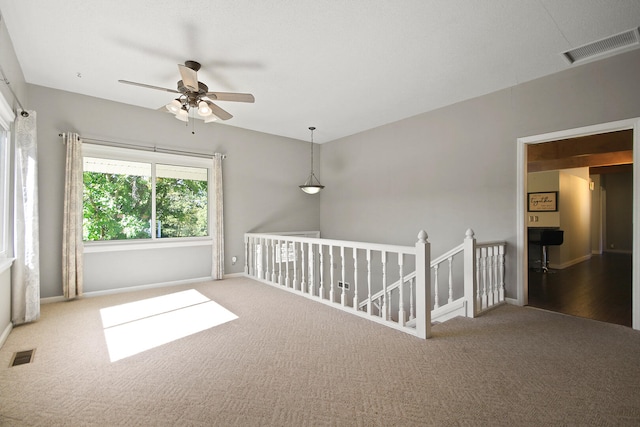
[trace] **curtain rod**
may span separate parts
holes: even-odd
[[[6,78],[4,71],[0,65],[0,72],[3,81],[7,86],[21,110],[20,115],[23,117],[29,117],[29,113],[25,110],[22,104],[10,85],[10,81]],[[3,24],[2,23],[2,15],[0,12],[0,24]],[[1,30],[1,25],[0,26],[0,32]]]
[[[161,148],[154,146],[148,146],[129,143],[121,142],[99,139],[82,137],[82,140],[91,143],[99,145],[128,148],[132,148],[140,150],[163,153],[170,154],[188,155],[197,157],[210,158],[217,154],[221,154],[222,159],[226,159],[227,155],[218,153],[211,154],[207,153],[178,150],[176,149]],[[67,134],[63,132],[58,134],[59,137],[64,138]]]

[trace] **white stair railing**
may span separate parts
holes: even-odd
[[[505,242],[476,243],[473,231],[468,228],[463,243],[430,261],[430,245],[424,232],[420,233],[415,247],[409,247],[303,237],[287,233],[245,233],[245,274],[260,281],[292,291],[387,325],[424,338],[429,337],[431,321],[441,322],[456,316],[474,317],[504,302]],[[441,280],[447,292],[440,295]],[[454,300],[455,293],[463,294]]]
[[[257,280],[313,299],[423,338],[430,336],[430,312],[431,303],[429,265],[430,247],[425,231],[420,231],[415,246],[400,246],[304,237],[289,234],[245,233],[245,274]],[[403,282],[405,268],[416,270],[410,280]],[[372,292],[381,287],[382,291],[377,304],[373,303]],[[358,310],[362,295],[368,302],[364,311]],[[402,281],[392,288],[387,285],[389,281]],[[410,320],[413,326],[406,326]]]
[[[505,302],[504,289],[504,268],[505,242],[496,242],[476,243],[473,230],[467,229],[464,242],[431,261],[430,266],[432,273],[433,301],[431,318],[432,322],[442,322],[456,316],[476,317],[483,312]],[[371,300],[375,308],[379,306],[384,290],[381,290],[371,296]],[[446,301],[440,294],[440,282],[446,277]],[[370,300],[366,299],[360,302],[359,309],[366,311]],[[403,277],[403,282],[409,282],[415,278],[415,271]],[[393,291],[401,284],[399,280],[387,287],[387,291]],[[463,295],[454,300],[454,289],[463,290]],[[408,324],[412,325],[412,318],[410,314]],[[461,266],[458,270],[454,269],[456,265]],[[446,276],[440,274],[446,270]]]

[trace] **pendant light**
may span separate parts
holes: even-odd
[[[311,132],[311,140],[310,144],[311,148],[311,172],[308,178],[303,185],[298,186],[306,193],[309,194],[316,194],[325,187],[320,184],[319,180],[315,176],[313,170],[313,147],[314,149],[313,142],[313,131],[317,128],[313,127],[308,127]]]

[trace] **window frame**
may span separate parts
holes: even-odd
[[[208,158],[150,151],[88,143],[83,143],[82,152],[83,159],[89,157],[149,163],[151,164],[152,200],[152,223],[156,225],[156,203],[155,196],[156,164],[163,164],[193,167],[207,169],[208,180],[207,193],[208,200],[207,209],[208,230],[206,236],[192,237],[170,237],[158,238],[152,230],[150,238],[123,240],[95,241],[84,241],[84,252],[88,253],[167,248],[201,246],[210,246],[214,243],[211,231],[211,224],[213,224],[213,212],[211,205],[213,198],[213,160]]]
[[[16,116],[12,109],[5,99],[3,94],[0,93],[0,138],[4,139],[0,143],[0,271],[4,271],[9,266],[13,260],[9,255],[13,252],[9,247],[9,218],[10,214],[9,209],[11,205],[10,172],[12,162],[10,161],[12,136],[11,128]]]

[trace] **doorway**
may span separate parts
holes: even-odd
[[[622,121],[523,138],[517,139],[518,164],[517,215],[518,228],[517,233],[517,275],[518,279],[516,304],[525,305],[529,304],[529,252],[527,235],[528,227],[527,204],[528,182],[527,178],[529,169],[528,152],[529,146],[553,141],[587,137],[591,135],[629,130],[633,133],[633,148],[632,152],[633,162],[632,170],[633,176],[638,176],[639,140],[640,118]],[[640,329],[640,227],[636,220],[633,224],[633,236],[631,260],[632,267],[631,278],[631,326],[635,329]],[[632,208],[635,219],[640,212],[640,186],[634,184]],[[562,276],[554,277],[552,280],[561,280]],[[571,266],[565,273],[570,272]]]

